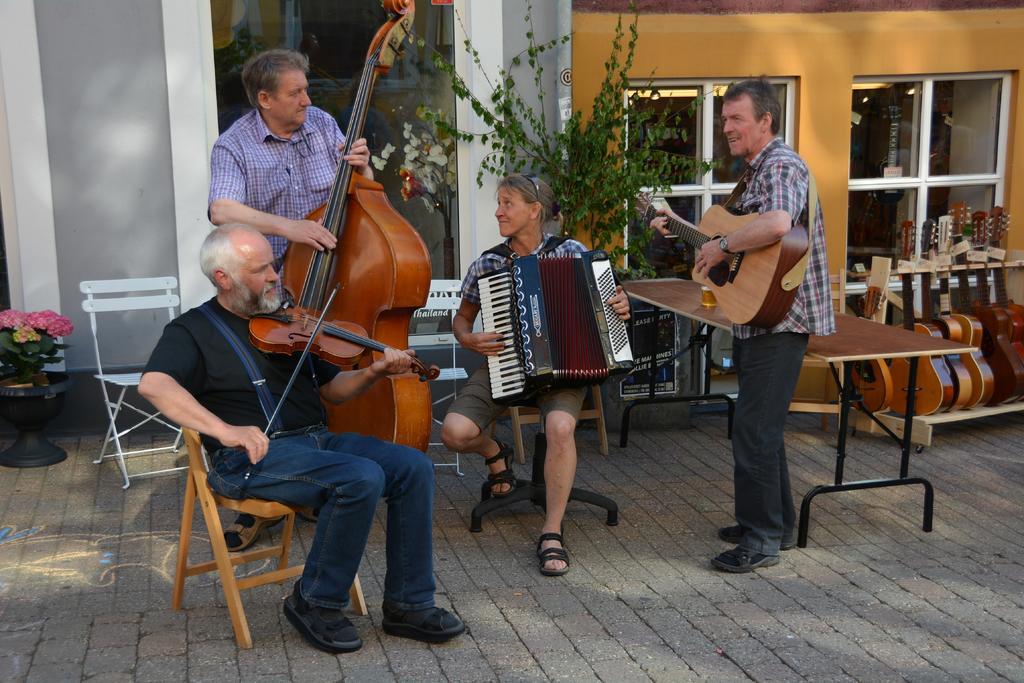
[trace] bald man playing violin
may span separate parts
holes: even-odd
[[[250,496],[319,509],[315,535],[302,575],[284,604],[285,615],[312,646],[331,652],[350,652],[362,646],[356,627],[342,614],[366,544],[378,499],[387,503],[386,546],[387,568],[384,584],[383,628],[388,634],[429,642],[443,642],[463,632],[465,626],[457,616],[435,605],[432,553],[433,465],[422,451],[357,434],[334,434],[326,430],[321,399],[339,404],[362,393],[382,377],[409,372],[412,352],[388,348],[370,367],[347,372],[308,355],[268,434],[264,431],[301,355],[263,354],[249,342],[248,325],[251,316],[275,311],[279,305],[271,245],[259,231],[239,223],[216,228],[206,239],[199,254],[203,271],[218,290],[215,297],[169,322],[148,363],[139,387],[140,393],[177,424],[199,431],[210,459],[209,485],[220,494],[237,500]]]

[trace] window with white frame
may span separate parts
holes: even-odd
[[[698,177],[665,179],[671,189],[654,195],[684,219],[696,224],[711,205],[724,202],[744,171],[745,163],[730,156],[721,125],[722,96],[732,80],[726,79],[666,81],[643,85],[627,91],[626,97],[635,97],[639,105],[667,115],[672,124],[660,147],[673,153],[691,156],[697,160],[712,160],[716,163],[710,171]],[[647,258],[660,276],[675,276],[688,278],[693,261],[692,251],[683,245],[655,235],[647,249]],[[794,79],[768,79],[775,87],[782,109],[780,134],[786,142],[792,144],[793,136],[792,114],[795,91]],[[643,130],[633,133],[643,135]]]
[[[920,227],[925,220],[948,214],[950,205],[962,201],[975,210],[988,211],[1003,200],[1010,82],[1008,73],[988,73],[905,77],[876,77],[856,79],[852,86],[847,268],[852,277],[869,270],[872,256],[904,258],[901,226],[908,221],[915,227],[909,243],[912,258],[920,252]]]

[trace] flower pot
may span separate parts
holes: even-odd
[[[61,412],[63,407],[66,389],[70,381],[65,373],[47,373],[50,381],[50,386],[13,387],[0,385],[0,416],[13,424],[18,431],[18,438],[11,447],[0,453],[0,465],[12,467],[35,467],[51,465],[63,461],[67,456],[64,450],[48,441],[43,432],[47,423]]]

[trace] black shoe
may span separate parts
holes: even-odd
[[[723,527],[718,530],[718,538],[721,540],[731,544],[739,544],[742,540],[744,533],[743,527],[734,524],[733,526]],[[781,543],[780,550],[786,551],[796,547],[796,542],[792,538],[788,539],[784,538]]]
[[[737,548],[722,553],[711,560],[712,565],[724,571],[736,573],[747,573],[759,568],[772,566],[778,564],[779,556],[771,556],[753,552],[738,546]]]
[[[361,648],[363,644],[356,629],[349,619],[339,610],[317,607],[309,604],[301,595],[299,587],[301,580],[296,582],[292,595],[286,599],[283,609],[286,617],[311,645],[326,652],[339,653],[352,652]]]
[[[464,632],[466,626],[457,616],[442,608],[435,607],[413,611],[404,611],[385,602],[382,607],[383,615],[382,625],[385,632],[391,635],[408,638],[430,643],[439,643],[444,642]]]

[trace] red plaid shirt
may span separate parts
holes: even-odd
[[[775,138],[765,146],[749,164],[751,178],[735,207],[745,213],[764,213],[776,210],[786,211],[796,223],[807,208],[809,180],[809,169],[796,152],[779,138]],[[831,297],[822,212],[819,203],[812,228],[809,232],[810,256],[806,273],[790,310],[780,323],[771,328],[760,328],[747,325],[733,325],[733,333],[736,338],[748,338],[759,334],[785,332],[805,333],[824,336],[835,333],[835,323]]]

